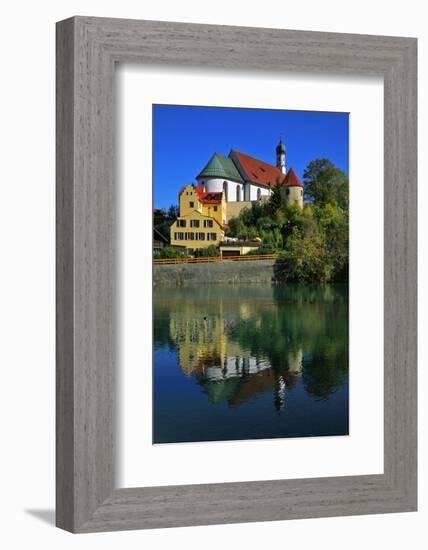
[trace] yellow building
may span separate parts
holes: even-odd
[[[223,193],[205,193],[202,186],[194,186],[190,183],[180,191],[179,198],[179,215],[176,221],[171,225],[170,232],[170,237],[171,245],[176,246],[184,246],[189,250],[193,250],[219,244],[224,237],[224,228],[226,221],[226,201],[224,200]]]

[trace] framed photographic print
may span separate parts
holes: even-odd
[[[57,23],[57,526],[73,532],[84,532],[406,511],[416,510],[417,465],[416,460],[416,39],[76,17]]]

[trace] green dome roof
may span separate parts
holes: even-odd
[[[232,180],[243,184],[243,180],[231,158],[215,153],[200,173],[198,174],[197,179],[204,178],[222,178]]]

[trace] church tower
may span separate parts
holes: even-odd
[[[303,185],[291,166],[285,178],[283,186],[287,200],[288,204],[294,205],[303,210],[304,204],[304,190]]]
[[[285,176],[286,173],[286,151],[285,146],[282,141],[281,137],[280,140],[276,148],[276,163],[277,169],[278,167]]]

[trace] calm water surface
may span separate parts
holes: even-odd
[[[348,435],[348,287],[344,285],[319,287],[285,286],[239,286],[201,285],[197,287],[173,288],[155,288],[154,293],[154,430],[153,443],[161,443],[289,437]]]

